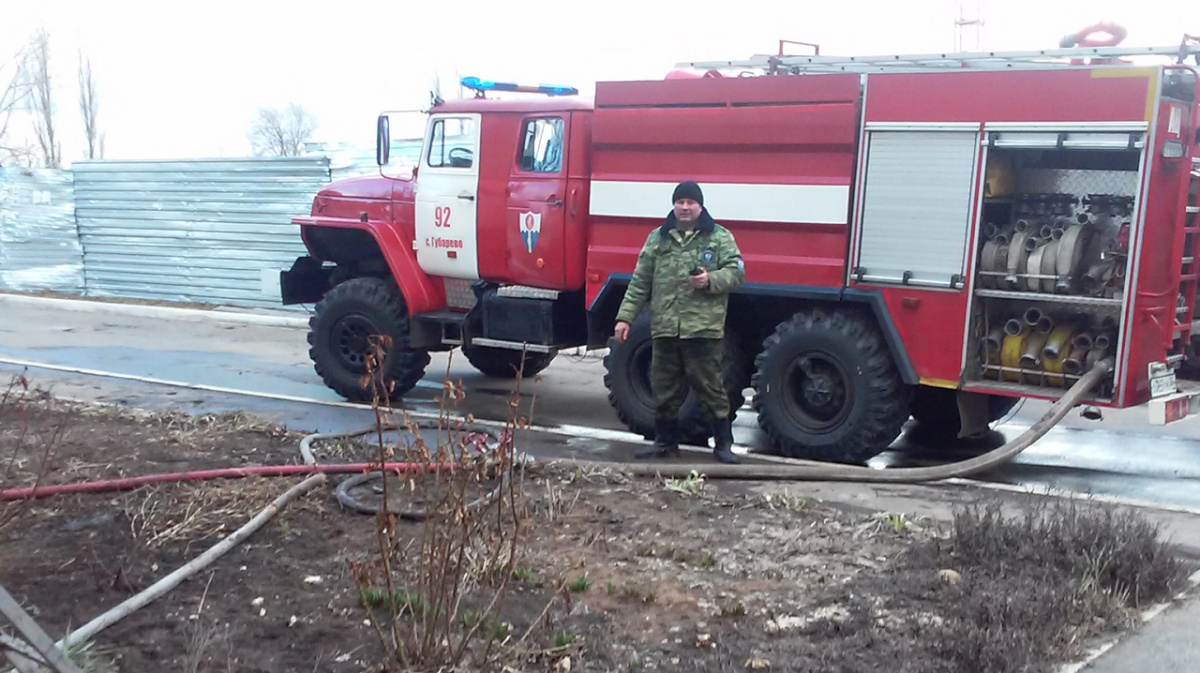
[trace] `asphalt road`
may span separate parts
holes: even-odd
[[[206,412],[244,409],[301,431],[338,431],[366,426],[373,418],[371,410],[346,404],[320,382],[309,363],[304,329],[252,322],[281,322],[272,316],[250,318],[209,312],[186,312],[0,296],[0,375],[20,372],[66,396],[151,408]],[[1149,506],[1145,511],[1175,540],[1195,553],[1200,550],[1200,423],[1193,418],[1165,427],[1148,426],[1142,409],[1106,413],[1103,422],[1087,421],[1073,414],[1010,464],[966,482],[928,486],[811,483],[804,486],[804,495],[879,511],[919,512],[945,518],[954,504],[978,499],[985,489],[1012,489],[1072,496],[1094,496]],[[545,430],[528,433],[530,453],[553,455],[582,455],[627,461],[639,438],[625,431],[608,405],[599,358],[562,356],[538,378],[523,384],[523,404],[533,404],[533,422]],[[1192,671],[1200,656],[1194,625],[1200,617],[1200,603],[1192,597],[1175,605],[1091,663],[1062,670],[1107,673],[1130,671]],[[436,354],[423,381],[404,400],[404,408],[423,415],[437,413],[443,380],[461,381],[468,394],[457,411],[499,421],[507,417],[513,382],[478,375],[463,359]],[[873,462],[873,466],[923,464],[926,453],[906,435]],[[755,456],[770,450],[748,407],[735,423],[735,439]],[[1045,403],[1026,402],[996,428],[1010,438],[1026,428],[1049,407]]]

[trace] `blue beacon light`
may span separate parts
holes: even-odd
[[[573,87],[557,85],[522,85],[514,83],[485,80],[475,77],[464,77],[459,81],[463,87],[479,92],[492,91],[520,92],[529,93],[539,93],[552,96],[569,95],[578,95],[578,90]]]

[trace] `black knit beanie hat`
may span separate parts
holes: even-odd
[[[693,181],[685,181],[680,183],[675,187],[672,198],[672,203],[684,198],[692,199],[702,206],[704,205],[703,194],[699,185]]]

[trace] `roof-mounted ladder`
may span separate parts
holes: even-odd
[[[1012,69],[1053,69],[1091,64],[1113,64],[1115,59],[1144,56],[1168,57],[1184,63],[1190,57],[1200,63],[1200,45],[1186,42],[1182,45],[1158,47],[1092,47],[1003,52],[978,52],[850,57],[814,55],[784,56],[757,56],[741,61],[700,61],[680,63],[677,67],[711,70],[736,69],[759,69],[771,74],[792,74],[846,72],[865,73],[876,72],[948,70],[969,69],[995,70]]]

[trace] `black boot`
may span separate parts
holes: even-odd
[[[634,456],[639,459],[670,457],[678,456],[680,452],[678,444],[678,424],[677,420],[655,419],[655,440],[652,446],[641,446],[635,449]]]
[[[741,462],[738,456],[733,453],[731,449],[733,444],[732,423],[731,419],[726,419],[713,422],[712,429],[714,440],[714,456],[717,461],[729,464],[737,464]]]

